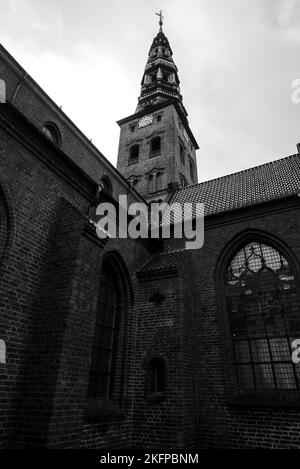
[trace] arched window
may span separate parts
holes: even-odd
[[[291,341],[300,336],[300,305],[294,269],[282,253],[270,246],[259,242],[250,242],[241,249],[231,260],[226,270],[225,279],[225,289],[228,309],[237,387],[242,390],[293,389],[299,389],[300,369],[292,361]]]
[[[180,175],[180,181],[181,187],[185,187],[187,186],[187,182],[185,176],[181,174]]]
[[[121,268],[114,255],[110,254],[104,259],[101,274],[94,337],[89,378],[88,396],[92,398],[97,398],[99,397],[111,399],[115,402],[121,399],[121,389],[123,380],[124,366],[124,342],[127,310],[128,308],[128,297],[129,293],[127,282],[128,272],[122,272]]]
[[[155,175],[151,174],[148,177],[148,191],[149,193],[154,192],[155,188],[154,190],[154,176]]]
[[[59,131],[57,127],[54,123],[45,123],[43,127],[42,126],[42,131],[56,146],[60,147],[61,143],[61,136]]]
[[[160,155],[161,153],[161,138],[159,137],[153,137],[150,143],[150,157],[152,158]]]
[[[156,175],[156,191],[162,190],[162,175],[159,171]]]
[[[139,146],[140,145],[136,144],[132,146],[131,146],[129,154],[129,164],[133,164],[138,162],[139,154]]]
[[[108,176],[103,176],[101,179],[102,188],[108,195],[112,195],[112,191],[113,191],[111,182]]]

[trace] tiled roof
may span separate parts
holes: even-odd
[[[205,215],[211,215],[275,199],[294,194],[300,191],[300,155],[296,154],[291,156],[225,176],[183,188],[175,192],[171,199],[170,203],[179,202],[177,203],[194,202],[204,203],[204,209]]]

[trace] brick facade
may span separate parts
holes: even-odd
[[[99,185],[104,175],[110,178],[113,194],[100,193],[101,200],[116,200],[119,194],[128,194],[129,201],[143,201],[141,197],[92,145],[9,55],[1,48],[1,72],[7,84],[8,104],[0,106],[0,339],[5,341],[7,349],[6,364],[0,363],[0,448],[196,448],[299,448],[300,434],[299,392],[289,390],[250,396],[238,401],[234,384],[231,342],[223,284],[224,267],[235,249],[250,239],[266,242],[282,251],[294,265],[299,288],[300,240],[299,198],[296,194],[208,215],[205,220],[205,236],[203,249],[185,251],[183,240],[150,241],[129,239],[99,240],[88,217],[99,200]],[[102,399],[96,421],[89,419],[88,411],[90,403],[87,394],[102,265],[103,261],[113,263],[122,289],[122,307],[116,356],[115,385],[111,398]],[[165,371],[163,390],[152,392],[149,382],[149,367],[152,359],[160,359]],[[54,121],[61,132],[62,146],[57,149],[40,130],[45,121]],[[127,155],[125,150],[129,136],[128,123],[121,137],[120,162],[126,166]],[[172,120],[176,118],[175,108],[171,105],[162,109]],[[143,171],[154,164],[145,158]],[[166,157],[175,162],[170,147]],[[151,132],[149,127],[141,133],[146,138]],[[164,156],[158,164],[164,164]]]

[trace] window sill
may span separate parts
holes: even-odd
[[[254,391],[241,391],[234,396],[226,400],[230,406],[245,407],[285,407],[300,408],[300,392],[296,390],[274,390],[258,391],[252,390]]]
[[[125,411],[120,408],[119,406],[107,398],[88,398],[87,402],[86,413],[86,419],[88,423],[97,423],[120,420],[125,419],[126,415]]]

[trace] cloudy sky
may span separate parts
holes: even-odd
[[[164,31],[170,41],[181,82],[181,88],[192,131],[201,147],[198,153],[198,172],[200,181],[220,176],[296,153],[296,144],[300,139],[300,104],[292,103],[292,81],[300,77],[300,0],[49,0],[1,0],[0,41],[28,72],[93,142],[112,163],[116,165],[119,131],[116,120],[134,113],[140,89],[140,82],[151,42],[158,31],[157,17],[153,14],[162,8],[165,15]]]

